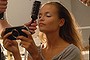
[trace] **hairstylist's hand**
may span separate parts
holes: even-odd
[[[7,0],[0,0],[0,13],[5,12],[7,7]]]
[[[32,19],[31,21],[25,24],[29,29],[32,34],[34,34],[36,29],[37,29],[36,25],[37,27],[36,19],[32,24]]]

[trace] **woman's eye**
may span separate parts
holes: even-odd
[[[37,17],[40,18],[41,18],[41,16]]]
[[[46,14],[47,17],[51,17],[51,15],[50,14]]]
[[[50,17],[52,16],[48,16],[46,17]]]

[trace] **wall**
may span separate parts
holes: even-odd
[[[30,16],[31,12],[30,13],[34,0],[29,1],[31,0],[8,0],[8,4],[7,13],[7,18],[10,24],[13,26],[21,25],[29,21],[30,20]]]
[[[71,7],[72,12],[74,15],[76,20],[80,26],[82,28],[80,28],[82,31],[83,36],[82,34],[83,37],[83,41],[85,46],[89,46],[89,42],[90,32],[90,6],[88,7],[83,4],[78,0],[71,0],[71,5],[72,9]]]

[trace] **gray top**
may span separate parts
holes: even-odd
[[[78,47],[74,46],[76,45],[71,44],[65,48],[62,52],[52,58],[52,60],[81,60],[80,57],[80,49],[79,51]],[[41,52],[40,52],[43,60],[45,60]]]

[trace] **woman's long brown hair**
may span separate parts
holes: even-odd
[[[59,34],[62,39],[71,44],[73,44],[79,48],[81,52],[82,52],[82,51],[84,48],[82,42],[82,36],[78,28],[78,24],[76,23],[75,19],[71,13],[62,5],[58,2],[49,2],[47,3],[46,4],[46,5],[49,4],[50,5],[54,5],[57,9],[59,18],[63,19],[62,18],[66,21],[65,22],[64,24],[61,28],[60,26]],[[83,60],[82,55],[81,56],[81,60]],[[44,4],[44,5],[45,5],[45,4]]]
[[[81,40],[82,40],[80,31],[79,30],[74,18],[73,17],[67,9],[62,5],[58,2],[49,2],[45,4],[48,4],[53,5],[57,8],[58,12],[59,19],[60,17],[62,20],[62,17],[65,21],[64,25],[61,27],[60,28],[59,34],[61,38],[62,38],[66,41],[71,44],[74,44],[76,46],[82,51],[83,47]]]

